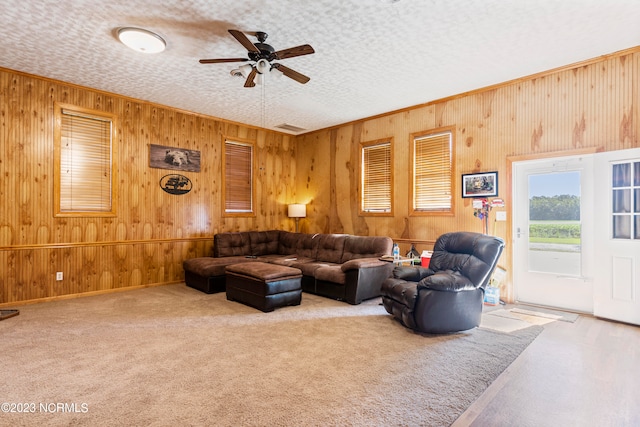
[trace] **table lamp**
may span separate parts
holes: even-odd
[[[299,219],[306,217],[306,204],[289,204],[288,207],[288,217],[295,219],[296,230],[295,228],[296,234],[299,230]]]

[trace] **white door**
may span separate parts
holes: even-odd
[[[596,231],[596,256],[597,264],[594,279],[594,315],[615,320],[636,324],[640,324],[640,149],[630,149],[596,154],[595,162],[595,179],[598,198],[595,209]]]
[[[513,243],[514,287],[516,301],[526,303],[591,313],[593,309],[593,261],[594,257],[593,184],[593,154],[573,157],[562,157],[513,163]]]

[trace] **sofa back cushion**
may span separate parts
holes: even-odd
[[[256,256],[270,255],[278,253],[279,243],[279,238],[280,230],[270,230],[268,231],[255,231],[249,232],[250,245],[251,249],[251,255]]]
[[[347,236],[342,234],[321,234],[316,236],[317,241],[317,251],[316,260],[318,261],[336,263],[340,263],[343,255],[345,243]]]
[[[363,258],[369,258],[380,257],[384,255],[391,255],[393,243],[392,239],[388,237],[376,236],[358,236],[350,235],[346,237],[344,250],[341,261],[343,263],[352,259]]]
[[[295,254],[300,257],[316,259],[318,236],[320,235],[316,234],[294,233],[281,230],[280,235],[278,251],[277,253],[283,255],[290,255]]]
[[[214,235],[214,246],[213,251],[214,257],[218,257],[247,255],[251,255],[251,249],[249,233],[247,232],[228,232],[224,233],[218,233]]]

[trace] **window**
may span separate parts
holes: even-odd
[[[453,215],[453,181],[452,177],[453,169],[453,129],[438,129],[431,131],[412,135],[412,147],[411,151],[412,159],[412,214],[446,214]]]
[[[224,190],[223,197],[224,214],[228,216],[255,216],[253,202],[254,198],[253,171],[253,153],[254,147],[252,143],[225,140],[223,158],[223,186]]]
[[[612,203],[613,237],[615,239],[636,240],[640,239],[640,161],[632,161],[612,165]]]
[[[361,204],[361,214],[374,215],[392,215],[393,185],[392,174],[392,157],[391,142],[387,140],[364,143],[361,146],[361,192],[360,196]]]
[[[55,174],[54,181],[55,217],[74,216],[116,216],[116,144],[115,115],[103,112],[90,110],[63,104],[55,104],[54,148]]]

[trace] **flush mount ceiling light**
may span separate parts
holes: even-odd
[[[144,29],[131,27],[125,27],[119,29],[117,32],[118,38],[123,44],[136,51],[146,53],[158,53],[163,51],[166,47],[166,43],[162,37],[150,31]]]

